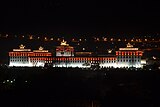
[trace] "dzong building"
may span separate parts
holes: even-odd
[[[48,64],[54,67],[71,67],[88,68],[92,67],[107,68],[128,68],[132,67],[137,68],[142,68],[143,66],[141,62],[141,58],[143,54],[143,52],[137,48],[135,48],[129,43],[128,43],[126,48],[119,48],[119,50],[117,50],[115,55],[95,56],[91,53],[93,52],[75,52],[73,47],[66,43],[67,42],[63,40],[60,45],[61,46],[57,46],[55,50],[55,54],[52,53],[47,50],[45,50],[41,47],[40,46],[39,50],[35,50],[31,51],[31,49],[25,49],[25,46],[22,45],[21,44],[19,49],[13,49],[13,51],[11,52],[9,52],[9,66],[13,66],[26,67],[35,67],[33,66],[39,67],[43,67]]]

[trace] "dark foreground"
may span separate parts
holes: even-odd
[[[152,71],[137,70],[115,70],[117,69],[109,70],[105,69],[101,70],[94,70],[96,71],[87,70],[63,68],[52,68],[48,69],[36,68],[16,68],[8,69],[0,68],[0,95],[1,101],[0,106],[4,106],[27,107],[160,107],[160,71],[156,70]]]

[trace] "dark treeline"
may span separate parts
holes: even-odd
[[[121,69],[113,69],[91,70],[83,69],[74,68],[76,69],[68,68],[11,68],[7,69],[1,68],[0,71],[0,92],[2,101],[1,105],[9,106],[26,107],[46,107],[50,106],[55,107],[91,107],[93,104],[93,107],[108,107],[106,106],[113,107],[122,106],[129,107],[127,106],[133,107],[137,106],[154,107],[160,106],[159,102],[160,90],[159,86],[160,80],[160,72],[158,71],[129,70]]]

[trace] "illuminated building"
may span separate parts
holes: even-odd
[[[114,66],[116,61],[116,57],[115,56],[113,57],[94,57],[92,56],[92,52],[75,52],[75,56],[74,53],[74,47],[69,46],[69,44],[65,44],[67,43],[63,40],[61,43],[61,46],[57,46],[56,51],[56,58],[55,56],[53,60],[54,64],[53,62],[53,67],[73,67],[86,68],[90,68],[92,66],[108,67],[112,67]]]
[[[70,46],[68,46],[70,45],[65,43],[67,42],[63,40],[61,43],[61,46],[57,46],[56,51],[56,56],[74,56],[74,48]]]
[[[53,66],[54,67],[73,67],[86,68],[90,68],[92,66],[96,66],[97,64],[97,66],[110,68],[115,66],[116,62],[116,57],[96,57],[90,56],[88,57],[57,57],[53,60],[55,60],[55,62]]]
[[[13,51],[11,52],[9,52],[9,58],[10,56],[9,62],[9,66],[25,67],[41,66],[43,67],[46,63],[52,63],[52,57],[51,59],[52,54],[49,52],[47,51],[49,50],[43,50],[42,46],[41,48],[40,46],[39,50],[34,50],[32,53],[31,49],[25,49],[25,46],[21,44],[19,47],[21,48],[17,49],[13,49]]]
[[[141,62],[141,57],[143,53],[142,51],[141,51],[137,48],[133,48],[133,45],[129,44],[131,43],[128,43],[126,48],[119,48],[119,51],[116,51],[117,61],[117,67],[126,67],[124,68],[134,67],[138,68],[142,67]]]
[[[9,66],[32,66],[29,60],[29,57],[31,53],[32,55],[31,49],[23,49],[26,47],[21,44],[19,47],[21,48],[17,49],[13,49],[13,52],[9,52],[10,61],[9,62]]]
[[[89,68],[93,66],[99,66],[101,68],[131,68],[129,67],[141,68],[142,66],[141,61],[141,57],[143,52],[138,50],[138,48],[133,48],[133,44],[132,46],[130,43],[128,43],[126,48],[120,48],[117,52],[116,50],[116,55],[108,56],[92,56],[90,52],[87,52],[87,54],[83,52],[74,52],[76,53],[75,56],[69,55],[60,55],[60,54],[59,50],[57,54],[56,52],[56,57],[54,59],[53,67],[74,67],[85,68]],[[61,42],[61,46],[58,46],[58,51],[62,45],[62,43]],[[62,46],[62,51],[64,49]],[[73,46],[72,49],[73,50],[74,50]],[[86,54],[88,56],[85,56]],[[57,48],[56,51],[57,52]],[[84,53],[85,55],[83,55]],[[72,52],[73,54],[73,51]]]
[[[74,52],[74,47],[70,46],[63,40],[61,43],[61,45],[56,47],[56,51],[55,56],[51,54],[48,50],[43,50],[42,46],[41,48],[40,46],[39,50],[33,50],[33,52],[32,53],[31,49],[25,49],[23,45],[20,45],[20,49],[13,49],[13,52],[9,52],[10,61],[9,66],[24,66],[29,67],[40,66],[44,67],[46,63],[47,64],[53,65],[53,67],[69,67],[90,68],[94,67],[105,68],[131,68],[129,67],[139,68],[143,67],[143,65],[141,59],[143,52],[141,51],[137,48],[133,48],[133,45],[129,44],[131,43],[128,43],[126,48],[120,48],[118,49],[120,50],[116,51],[116,55],[111,55],[110,49],[109,51],[109,55],[101,56],[94,56],[92,52]]]
[[[43,50],[43,46],[42,48],[40,45],[39,50],[33,50],[33,53],[30,58],[30,64],[31,62],[33,66],[45,66],[43,65],[48,64],[52,63],[52,57],[51,59],[52,54],[49,52],[47,51],[49,50]]]

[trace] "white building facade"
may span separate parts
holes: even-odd
[[[126,48],[120,48],[118,49],[120,50],[116,51],[116,55],[108,56],[92,56],[90,52],[89,55],[90,56],[81,55],[83,56],[75,56],[74,53],[74,47],[70,46],[63,40],[61,43],[61,45],[56,47],[56,51],[55,56],[50,52],[47,51],[49,50],[45,50],[41,47],[40,46],[39,50],[35,50],[31,51],[31,49],[25,49],[25,46],[21,45],[19,47],[21,48],[17,49],[13,49],[13,51],[11,52],[9,52],[9,66],[26,67],[43,67],[46,65],[44,64],[49,64],[53,66],[54,67],[70,67],[89,68],[96,67],[94,66],[101,68],[142,68],[143,66],[143,62],[142,64],[141,58],[143,54],[144,53],[137,48],[135,48],[129,43],[128,43]],[[83,53],[82,51],[82,53],[80,52],[82,55]]]
[[[40,46],[39,50],[34,50],[32,53],[31,49],[25,49],[25,46],[21,44],[19,47],[21,48],[17,49],[13,49],[13,51],[11,52],[9,52],[9,66],[11,67],[15,66],[16,67],[45,67],[43,66],[47,63],[52,63],[52,57],[51,59],[52,54],[49,52],[47,51],[49,50],[43,50],[42,46],[41,48]]]
[[[117,67],[120,68],[128,68],[132,67],[137,68],[141,68],[143,67],[141,63],[141,58],[143,54],[144,53],[137,48],[134,48],[133,45],[132,45],[129,43],[128,43],[126,48],[120,48],[118,49],[120,50],[116,51],[117,63]]]
[[[82,56],[74,56],[74,54],[65,54],[61,55],[61,52],[58,50],[64,50],[64,46],[62,44],[65,43],[63,44],[67,43],[63,41],[62,40],[61,46],[57,46],[58,49],[56,49],[56,57],[52,60],[54,60],[53,67],[74,67],[85,68],[89,68],[93,66],[97,66],[97,65],[101,68],[129,68],[133,67],[134,68],[141,68],[143,67],[141,63],[141,57],[143,53],[142,51],[141,51],[137,48],[133,48],[133,44],[132,46],[130,43],[128,43],[126,48],[120,48],[118,49],[120,50],[116,51],[116,55],[110,56],[102,56],[104,57],[94,56],[96,57],[90,56],[86,57]],[[68,53],[74,53],[73,50],[73,46],[71,50],[66,48],[68,51]],[[68,44],[67,46],[69,46]]]

